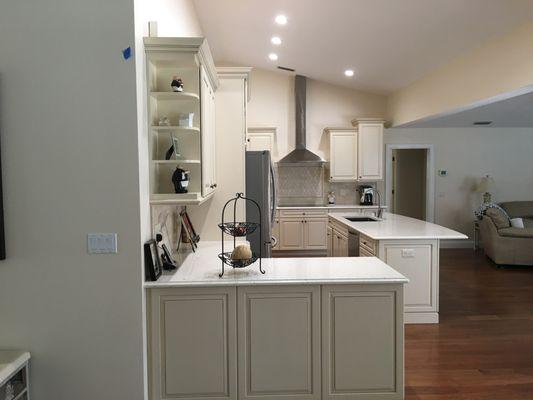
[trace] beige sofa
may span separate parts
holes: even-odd
[[[501,203],[500,206],[506,211],[510,218],[522,218],[524,223],[524,228],[515,228],[510,226],[509,219],[502,212],[495,208],[488,209],[485,215],[480,222],[480,235],[486,255],[498,265],[533,265],[533,201],[516,201],[512,202]]]

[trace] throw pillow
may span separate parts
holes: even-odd
[[[522,218],[512,218],[510,221],[512,227],[517,228],[524,228],[524,222]]]
[[[490,208],[486,210],[486,215],[491,218],[497,229],[507,228],[511,226],[509,219],[503,212],[496,208]]]

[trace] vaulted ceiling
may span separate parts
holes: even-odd
[[[193,0],[204,33],[210,43],[216,61],[257,67],[273,70],[279,65],[294,68],[299,74],[335,84],[386,94],[408,85],[434,69],[447,63],[487,41],[504,34],[521,24],[533,19],[533,0]],[[273,22],[277,14],[285,14],[289,21],[284,27]],[[275,35],[283,39],[280,46],[271,45],[270,38]],[[354,78],[346,78],[343,73],[348,67],[355,71]],[[279,58],[275,62],[268,59],[270,52],[278,53]]]

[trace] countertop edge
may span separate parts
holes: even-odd
[[[309,280],[284,280],[256,281],[252,282],[248,281],[228,281],[212,282],[198,281],[176,282],[148,282],[143,285],[145,289],[153,289],[169,287],[221,287],[244,286],[278,286],[301,285],[331,285],[329,284],[340,285],[360,284],[369,285],[392,284],[404,284],[410,281],[406,278],[396,278],[392,279],[374,279],[370,280],[366,279],[353,279]]]

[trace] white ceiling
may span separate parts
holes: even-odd
[[[487,127],[533,127],[533,85],[511,93],[502,94],[443,114],[433,116],[405,124],[397,127],[423,128],[437,128],[441,127],[448,128],[475,127],[474,122],[479,121],[489,121],[493,122]]]
[[[437,67],[533,18],[533,0],[270,0],[194,0],[202,29],[210,44],[216,61],[240,64],[274,70],[278,64],[296,69],[297,73],[335,84],[381,93],[389,93],[411,83]],[[289,18],[287,26],[277,26],[272,19],[281,12]],[[270,44],[270,37],[278,34],[284,42],[278,48]],[[348,68],[355,69],[356,77],[351,79],[344,77],[343,71]],[[280,54],[277,62],[270,61],[267,56],[272,50]]]

